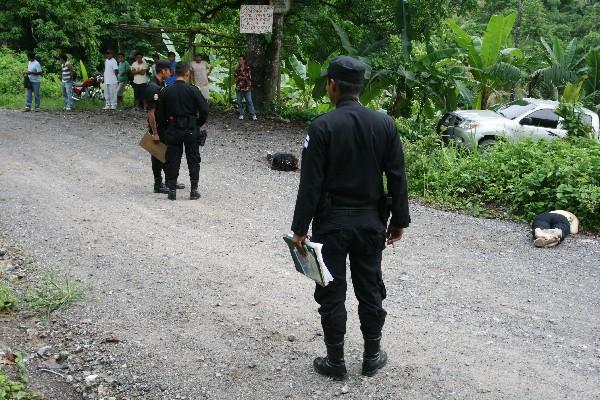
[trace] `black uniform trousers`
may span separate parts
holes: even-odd
[[[329,344],[343,343],[346,330],[347,312],[345,306],[347,285],[346,276],[346,260],[349,255],[351,277],[355,294],[359,303],[358,310],[362,334],[366,338],[372,339],[380,337],[387,313],[382,306],[382,301],[386,296],[386,290],[383,282],[381,269],[382,251],[385,247],[385,228],[377,210],[353,209],[334,209],[327,217],[316,219],[313,223],[313,234],[312,241],[323,244],[323,258],[334,279],[327,287],[317,285],[314,296],[319,306],[325,342]]]
[[[151,159],[152,169],[154,177],[155,183],[159,183],[162,182],[162,172],[164,169],[164,164],[158,159],[151,155]]]
[[[189,171],[190,180],[193,184],[199,182],[199,175],[201,159],[197,132],[187,130],[171,129],[165,133],[165,143],[167,144],[166,161],[164,165],[166,178],[168,183],[170,182],[174,185],[177,180],[179,174],[181,159],[185,148],[185,153]]]

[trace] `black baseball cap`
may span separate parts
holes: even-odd
[[[336,80],[338,80],[353,84],[364,84],[364,77],[366,66],[363,62],[349,56],[340,56],[332,60],[327,70],[322,73],[321,76]]]

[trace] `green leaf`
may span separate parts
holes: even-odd
[[[511,32],[515,21],[516,16],[515,12],[505,16],[493,15],[488,23],[482,42],[481,53],[482,67],[485,68],[493,65],[496,61],[502,47],[506,44]]]
[[[353,56],[357,54],[357,50],[351,45],[347,32],[338,24],[332,19],[328,18],[330,21],[339,38],[342,43],[342,46],[346,51],[348,55]]]
[[[82,80],[84,81],[88,79],[88,73],[86,68],[82,60],[80,60],[80,71]]]

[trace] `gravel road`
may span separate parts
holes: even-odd
[[[289,230],[299,175],[271,171],[263,158],[268,150],[299,152],[304,135],[302,125],[263,121],[236,121],[232,115],[216,114],[207,124],[209,134],[201,168],[201,201],[189,201],[187,190],[179,191],[176,203],[153,193],[149,157],[136,145],[145,126],[144,115],[133,111],[105,113],[25,113],[0,110],[0,230],[49,268],[70,274],[84,282],[90,300],[72,309],[67,318],[92,322],[100,329],[117,335],[123,341],[114,350],[108,370],[127,377],[117,398],[138,399],[324,399],[336,397],[358,399],[600,399],[600,239],[576,235],[554,249],[533,249],[527,225],[474,218],[412,204],[412,224],[401,244],[384,252],[384,277],[388,293],[384,344],[390,356],[390,365],[374,378],[359,377],[362,344],[353,294],[349,291],[347,353],[350,378],[342,383],[330,381],[312,372],[312,358],[324,351],[316,305],[312,298],[313,285],[294,271],[281,235]],[[189,184],[185,160],[180,181]]]

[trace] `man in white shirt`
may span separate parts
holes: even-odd
[[[104,72],[104,83],[105,87],[104,90],[105,100],[106,104],[104,108],[106,110],[113,109],[113,110],[117,108],[117,100],[118,78],[118,64],[114,57],[113,49],[108,49],[106,52],[106,56]]]
[[[144,59],[142,53],[138,51],[135,55],[136,61],[131,65],[131,69],[133,77],[134,101],[134,107],[141,111],[145,110],[145,93],[148,82],[148,78],[147,74],[149,69],[148,65]]]
[[[200,90],[204,98],[208,101],[209,99],[209,84],[208,77],[212,69],[212,67],[208,63],[205,56],[199,53],[195,55],[195,62],[191,63],[191,68],[193,72],[193,82]]]
[[[27,112],[31,110],[32,100],[32,95],[35,95],[35,111],[39,110],[41,105],[40,92],[41,79],[42,69],[40,63],[36,59],[34,52],[28,52],[28,58],[29,60],[27,69],[24,73],[24,75],[28,81],[26,84],[26,104],[25,111]]]

